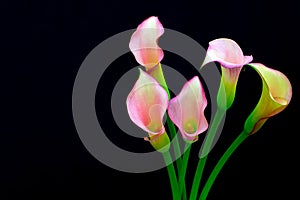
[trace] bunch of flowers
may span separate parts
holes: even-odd
[[[245,56],[237,43],[231,39],[223,38],[210,41],[206,56],[200,68],[205,67],[210,62],[216,62],[220,64],[221,72],[221,77],[219,91],[217,97],[217,110],[212,121],[209,125],[203,112],[207,105],[207,101],[204,89],[198,76],[195,76],[185,84],[179,94],[171,99],[167,84],[164,78],[163,71],[160,63],[164,56],[163,50],[158,46],[157,41],[164,32],[164,29],[157,17],[150,17],[140,24],[132,35],[129,46],[137,62],[146,69],[139,69],[139,77],[128,96],[127,101],[127,107],[129,116],[133,122],[149,135],[144,139],[150,142],[154,149],[161,152],[166,162],[168,172],[174,200],[181,199],[188,199],[193,200],[198,199],[206,199],[210,189],[218,174],[227,160],[239,145],[249,136],[257,132],[269,118],[279,113],[286,108],[290,101],[292,94],[292,90],[290,82],[284,74],[260,63],[250,63],[253,59],[252,56]],[[204,186],[200,195],[198,194],[199,186],[202,174],[207,158],[207,153],[211,146],[219,126],[226,112],[234,102],[237,84],[240,73],[243,67],[251,67],[258,73],[262,80],[262,92],[259,101],[254,109],[245,121],[244,128],[238,136],[225,152],[216,165]],[[190,151],[192,144],[198,140],[198,136],[206,131],[207,136],[198,163],[190,193],[187,193],[185,182],[185,177]],[[170,150],[171,146],[174,150],[175,154],[180,155],[180,149],[178,143],[175,126],[177,126],[186,144],[184,153],[176,161],[176,170],[171,159]],[[167,120],[168,134],[164,126],[163,118],[166,115]],[[170,144],[170,139],[174,139],[174,146]]]

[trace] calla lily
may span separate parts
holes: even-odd
[[[150,141],[153,147],[158,150],[164,147],[168,149],[169,142],[169,138],[165,132],[165,128],[162,121],[165,113],[168,106],[168,96],[166,92],[159,84],[156,80],[146,73],[140,69],[140,74],[138,79],[133,88],[129,94],[127,98],[127,108],[129,116],[134,123],[142,129],[147,132],[148,132],[150,137],[145,139]]]
[[[252,134],[258,131],[266,121],[269,118],[277,114],[286,108],[290,101],[292,96],[292,88],[290,83],[287,77],[282,73],[276,70],[267,67],[262,64],[258,63],[251,63],[250,66],[257,71],[260,76],[261,76],[263,85],[262,89],[262,93],[259,101],[255,108],[246,121],[244,128],[247,133]]]
[[[157,41],[160,36],[164,33],[164,29],[157,17],[152,16],[147,19],[140,24],[137,28],[137,29],[133,34],[131,38],[129,43],[129,47],[132,53],[134,54],[135,58],[139,64],[145,67],[147,71],[159,64],[160,62],[163,58],[164,54],[162,49],[158,46]]]
[[[184,139],[191,142],[198,140],[198,135],[203,132],[208,128],[208,124],[206,119],[204,115],[204,110],[207,105],[207,100],[203,89],[199,79],[196,75],[194,78],[193,78],[184,85],[179,95],[174,98],[170,100],[168,108],[168,113],[171,119],[181,132]]]
[[[234,41],[230,39],[224,38],[220,38],[209,42],[209,45],[206,56],[203,63],[201,67],[210,62],[219,62],[221,65],[222,76],[221,81],[221,86],[223,85],[225,90],[226,98],[226,105],[224,105],[227,110],[231,106],[233,102],[235,97],[236,87],[239,75],[243,65],[250,63],[253,59],[252,56],[244,56],[242,51],[238,44]],[[219,92],[218,97],[218,105],[222,105],[224,101],[224,97]]]

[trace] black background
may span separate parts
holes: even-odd
[[[299,196],[297,192],[299,169],[296,164],[299,157],[297,119],[298,109],[297,105],[299,88],[296,70],[299,65],[297,61],[299,41],[297,31],[299,20],[296,1],[225,1],[221,2],[211,1],[200,1],[196,3],[177,1],[166,2],[150,1],[129,2],[125,1],[73,1],[69,0],[57,1],[20,1],[1,1],[1,87],[1,126],[0,199],[71,199],[77,197],[84,199],[172,199],[167,173],[165,169],[149,173],[139,174],[131,174],[117,171],[102,164],[89,154],[79,139],[72,119],[72,89],[76,74],[83,60],[93,48],[107,38],[122,31],[134,28],[150,15],[158,16],[164,27],[179,31],[193,38],[206,49],[210,40],[222,37],[234,39],[241,47],[246,55],[253,55],[253,62],[260,62],[285,74],[291,81],[294,95],[290,104],[282,113],[270,119],[258,133],[248,138],[228,161],[215,183],[207,199],[271,199],[276,197],[280,199],[294,199]],[[243,127],[243,122],[259,99],[261,84],[259,76],[252,70],[248,68],[241,73],[235,103],[227,114],[226,123],[221,138],[209,157],[205,178],[217,159]],[[128,53],[110,67],[99,86],[99,93],[106,94],[106,97],[96,96],[98,117],[104,119],[106,126],[114,126],[108,104],[113,85],[120,76],[136,64],[132,55]],[[129,149],[134,142],[137,149],[150,149],[149,144],[141,140],[134,140],[117,132],[110,131],[112,142]],[[201,139],[192,150],[187,182],[190,188]],[[165,63],[179,70],[188,63],[166,52]],[[182,73],[188,78],[194,75],[181,69]],[[103,87],[103,82],[110,83]]]

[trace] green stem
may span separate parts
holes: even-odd
[[[204,157],[199,159],[197,167],[193,182],[190,196],[190,200],[196,200],[198,193],[201,177],[203,172],[204,166],[206,162],[207,156]]]
[[[178,173],[181,165],[181,154],[178,138],[177,136],[175,127],[173,123],[167,114],[167,123],[169,130],[170,135],[173,140],[173,144],[174,144],[173,146],[175,157],[179,159],[176,160],[176,162],[177,167]]]
[[[211,173],[205,185],[204,186],[201,194],[199,200],[205,200],[215,180],[217,176],[228,159],[241,143],[247,138],[249,134],[247,132],[243,131],[234,141],[229,147],[220,159]]]
[[[185,180],[186,171],[188,163],[189,155],[190,155],[191,145],[190,143],[186,143],[185,147],[186,151],[185,151],[183,156],[182,163],[179,173],[179,185],[180,197],[183,193],[184,196],[183,192],[185,192],[185,196],[182,197],[185,199],[187,199],[186,195]]]
[[[180,200],[180,196],[178,194],[178,190],[179,192],[178,186],[176,174],[175,170],[170,153],[168,150],[167,152],[163,153],[163,155],[166,165],[170,181],[171,187],[172,192],[173,200]]]
[[[221,108],[218,108],[206,136],[200,156],[193,182],[190,196],[190,200],[196,200],[198,193],[200,183],[204,168],[207,158],[209,152],[215,136],[221,122],[226,112],[226,110]]]
[[[181,153],[178,138],[176,134],[176,130],[174,125],[172,121],[171,120],[167,114],[167,123],[169,130],[171,138],[173,138],[173,147],[174,153],[176,158],[178,158],[176,161],[176,166],[178,174],[180,173],[182,166]],[[183,199],[185,200],[187,199],[186,188],[185,182],[183,182]],[[182,194],[181,192],[180,194]]]
[[[178,174],[179,174],[180,169],[181,165],[181,153],[178,138],[177,136],[175,127],[173,123],[170,119],[168,115],[167,116],[167,124],[168,126],[171,139],[173,139],[173,148],[176,159],[176,166]],[[171,97],[167,84],[165,80],[162,68],[160,62],[157,66],[147,71],[151,76],[155,78],[166,91],[168,95],[169,100]],[[188,198],[186,196],[185,183],[184,184],[184,191],[183,195],[184,199]]]

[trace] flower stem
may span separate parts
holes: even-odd
[[[180,200],[180,196],[178,194],[178,190],[179,192],[178,186],[176,174],[174,166],[172,160],[171,155],[169,151],[168,151],[164,153],[163,154],[163,155],[166,165],[170,181],[171,187],[172,192],[173,200]]]
[[[173,140],[173,151],[174,149],[175,158],[177,158],[176,163],[177,172],[179,173],[181,166],[181,154],[180,147],[178,139],[176,132],[175,126],[167,114],[167,123],[171,139]],[[163,71],[161,65],[161,63],[158,64],[158,65],[150,70],[147,71],[151,76],[155,78],[166,91],[170,100],[171,97],[170,92],[167,85],[166,81],[164,77]],[[183,195],[185,198],[186,200],[186,196],[185,183],[184,184],[184,191]]]
[[[199,200],[205,200],[215,180],[217,176],[228,159],[241,143],[246,139],[249,134],[247,132],[243,131],[234,141],[229,147],[220,159],[211,173],[205,185],[204,186],[201,194]]]
[[[200,183],[204,168],[207,158],[209,152],[215,136],[221,122],[226,112],[226,110],[221,108],[218,108],[212,122],[210,127],[207,133],[203,146],[203,148],[200,154],[200,158],[197,167],[193,182],[190,196],[190,200],[196,200],[198,193]]]
[[[177,136],[175,127],[173,123],[167,114],[167,123],[169,130],[170,135],[173,140],[173,145],[174,143],[173,147],[176,159],[177,157],[178,159],[176,161],[177,169],[179,173],[179,169],[181,165],[181,154],[178,138]]]
[[[181,156],[181,153],[178,138],[176,134],[176,130],[174,125],[172,121],[171,120],[167,114],[167,123],[169,130],[169,132],[172,139],[173,137],[173,148],[175,155],[176,158],[179,158],[176,161],[176,166],[178,174],[182,171],[181,168],[183,163],[180,156]],[[183,189],[183,193],[180,192],[180,196],[181,194],[183,195],[183,199],[185,200],[187,199],[186,188],[185,182],[182,183]]]
[[[186,193],[185,182],[186,168],[187,170],[188,161],[190,153],[191,148],[191,144],[187,143],[186,142],[185,149],[186,149],[183,156],[182,163],[179,173],[179,191],[180,197],[183,193],[183,199],[187,199]],[[184,193],[185,191],[185,195]]]

